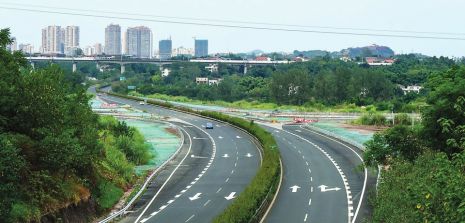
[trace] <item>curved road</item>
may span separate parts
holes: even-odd
[[[171,123],[178,125],[181,129],[185,137],[184,144],[181,151],[165,169],[159,173],[149,186],[144,194],[134,206],[133,211],[124,218],[121,222],[211,222],[213,218],[222,212],[232,201],[236,196],[242,192],[255,175],[261,163],[261,154],[256,144],[249,135],[229,125],[200,117],[150,105],[140,105],[139,102],[103,94],[100,98],[109,102],[130,105],[135,108],[157,115],[175,117],[180,120]],[[214,129],[204,129],[207,122],[213,123]]]
[[[367,188],[374,186],[376,178],[367,171],[359,167],[362,163],[360,150],[337,140],[315,132],[300,125],[284,125],[281,129],[263,126],[273,134],[281,151],[284,171],[283,182],[276,201],[270,213],[266,218],[266,222],[326,222],[343,223],[362,222],[369,210],[366,205],[367,201]]]

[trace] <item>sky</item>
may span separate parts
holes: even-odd
[[[276,23],[309,26],[325,26],[351,28],[401,30],[428,32],[444,32],[457,34],[447,36],[465,39],[465,0],[376,0],[319,0],[171,0],[47,0],[18,0],[12,1],[0,0],[0,7],[18,7],[67,12],[72,12],[67,10],[14,5],[13,4],[41,5],[45,7],[58,7],[75,8],[80,13],[98,14],[87,10],[101,10],[127,13],[223,20],[237,20],[251,22]],[[174,47],[194,47],[193,38],[209,39],[209,52],[247,52],[258,49],[268,52],[291,52],[295,50],[320,50],[337,51],[350,47],[364,46],[374,44],[389,46],[397,53],[420,53],[432,56],[449,56],[460,57],[465,56],[465,40],[443,40],[343,35],[293,32],[257,30],[160,23],[151,21],[139,21],[111,18],[97,18],[18,11],[0,8],[0,28],[10,27],[13,36],[17,38],[17,43],[32,43],[37,50],[41,42],[41,29],[49,25],[58,25],[62,26],[75,25],[80,26],[80,47],[104,42],[104,28],[111,23],[120,24],[124,31],[127,27],[143,25],[151,28],[154,36],[154,49],[158,49],[158,40],[171,37]],[[287,28],[326,31],[370,33],[381,33],[372,31],[362,31],[288,27]],[[105,15],[120,17],[138,17],[115,13]],[[387,34],[420,35],[414,33],[389,33]],[[440,36],[437,34],[421,34],[421,35]],[[194,20],[182,20],[190,22]]]

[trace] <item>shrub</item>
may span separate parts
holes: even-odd
[[[411,123],[411,118],[405,113],[401,113],[396,115],[395,114],[394,121],[396,125],[410,125]]]
[[[117,203],[119,199],[123,194],[123,190],[111,183],[112,182],[102,181],[98,186],[98,188],[100,192],[99,196],[97,196],[97,202],[101,208],[106,209],[110,208],[115,204]]]

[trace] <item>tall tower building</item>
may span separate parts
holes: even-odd
[[[95,54],[97,55],[101,55],[103,53],[103,49],[102,44],[98,43],[96,43],[95,45],[94,43]]]
[[[153,47],[152,38],[153,38],[151,30],[148,27],[140,26],[138,27],[129,27],[125,33],[125,47],[126,51],[125,54],[136,57],[141,58],[152,58],[152,51]]]
[[[195,43],[195,57],[204,57],[208,56],[208,40],[197,40],[196,38]]]
[[[159,41],[159,53],[160,59],[170,59],[172,56],[172,40],[170,39],[166,40],[163,40]]]
[[[111,24],[106,27],[105,32],[105,54],[110,55],[121,55],[121,28],[119,25],[115,24]]]
[[[42,30],[42,52],[46,54],[62,54],[64,49],[64,29],[63,29],[59,26],[49,26],[43,29]]]
[[[80,35],[80,31],[78,26],[67,26],[65,29],[65,42],[64,40],[65,50],[66,52],[73,48],[77,48],[79,47]]]

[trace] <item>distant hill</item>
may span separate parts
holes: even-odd
[[[347,56],[351,58],[362,57],[372,57],[370,56],[388,58],[394,56],[394,51],[390,48],[386,46],[372,45],[371,46],[359,47],[345,49],[341,51],[342,55]]]
[[[330,54],[330,52],[321,50],[316,50],[302,51],[294,50],[293,55],[296,56],[302,56],[308,58],[323,57],[329,54]]]

